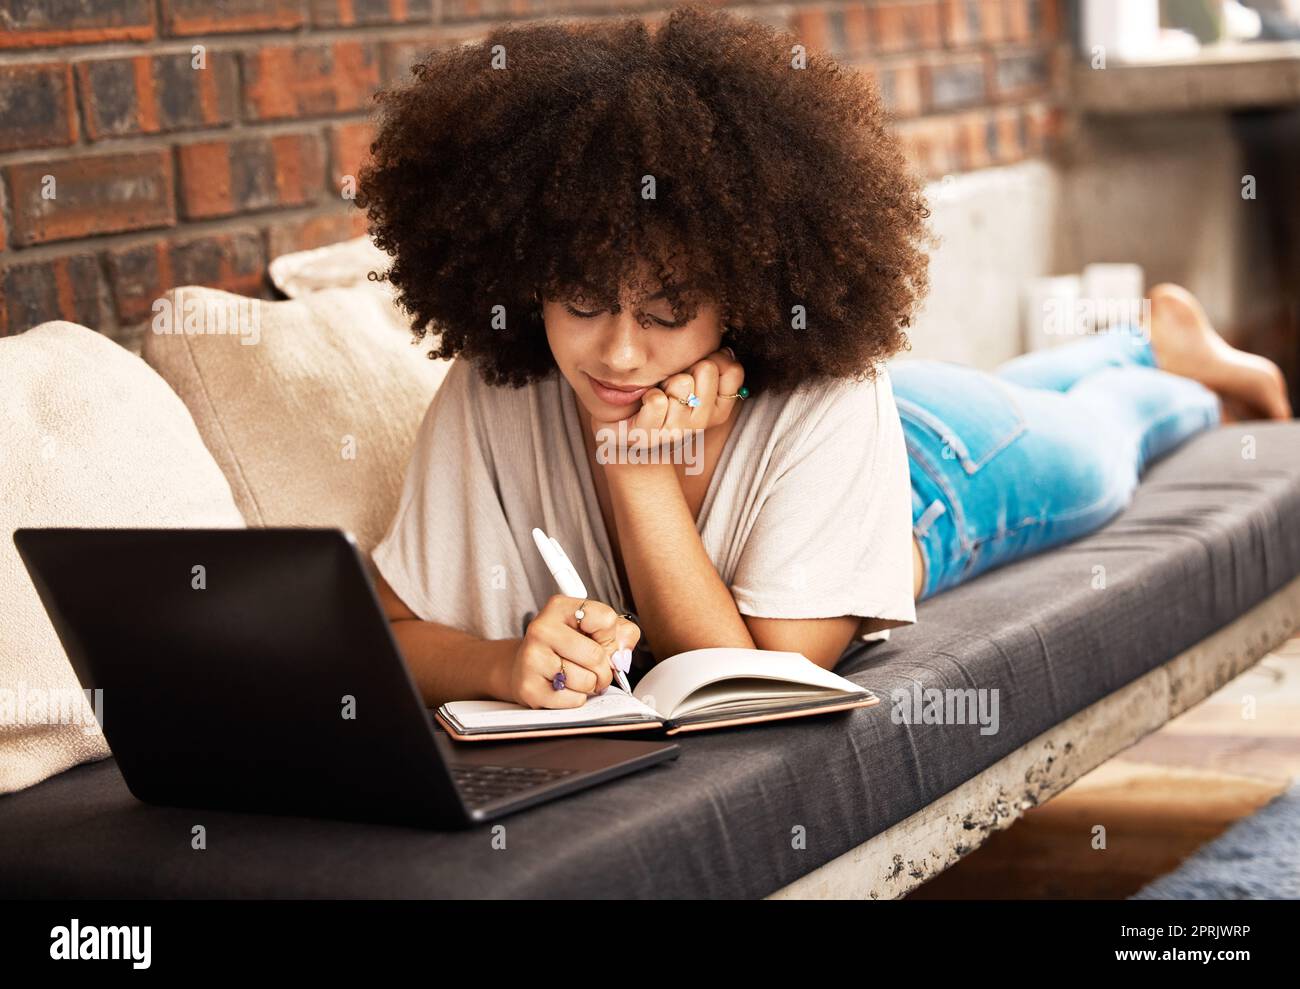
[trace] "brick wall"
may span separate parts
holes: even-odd
[[[50,318],[71,319],[113,335],[149,317],[152,300],[174,284],[201,283],[248,295],[272,297],[265,266],[277,255],[363,234],[365,217],[351,206],[351,179],[369,142],[368,101],[375,88],[403,77],[418,52],[478,37],[489,24],[507,17],[661,15],[664,3],[579,0],[69,0],[0,0],[0,334],[18,332]],[[808,44],[873,74],[896,118],[895,126],[919,170],[930,177],[1041,155],[1058,128],[1067,54],[1062,23],[1064,0],[871,0],[865,2],[735,6],[733,10],[790,29]]]

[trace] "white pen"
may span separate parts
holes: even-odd
[[[589,596],[585,586],[567,555],[556,540],[546,535],[540,528],[534,527],[531,533],[543,559],[556,581],[562,594],[586,600]],[[623,671],[614,663],[615,676],[620,687],[627,693],[631,693],[630,685]]]

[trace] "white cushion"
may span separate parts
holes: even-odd
[[[27,787],[77,764],[110,754],[62,647],[11,539],[14,528],[45,526],[112,527],[241,527],[243,522],[222,473],[208,453],[185,406],[160,377],[140,359],[97,332],[69,322],[54,321],[0,341],[0,528],[5,535],[0,548],[0,793]],[[75,723],[50,723],[44,701],[69,698],[75,706]]]
[[[392,302],[393,294],[387,281],[371,281],[368,274],[373,271],[382,274],[390,266],[391,258],[377,247],[368,235],[315,248],[281,255],[270,262],[268,272],[272,283],[288,297],[292,299],[329,288],[355,287],[380,292]],[[395,307],[394,318],[405,325],[410,325]]]
[[[322,290],[288,301],[263,301],[193,285],[167,291],[144,338],[142,354],[188,406],[202,437],[228,479],[236,502],[250,525],[338,527],[352,532],[366,553],[381,539],[393,515],[417,428],[451,361],[429,361],[426,347],[413,347],[409,331],[392,324],[390,303],[379,293],[359,288]]]

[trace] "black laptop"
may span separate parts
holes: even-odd
[[[19,552],[84,689],[102,689],[102,729],[130,791],[141,801],[166,805],[330,817],[438,828],[468,827],[677,757],[680,746],[666,741],[602,738],[456,743],[431,719],[399,652],[352,536],[337,529],[113,529],[23,528],[13,534]]]

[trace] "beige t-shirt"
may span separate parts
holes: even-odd
[[[381,574],[415,615],[488,639],[518,638],[557,587],[530,533],[537,525],[561,544],[593,598],[627,612],[591,473],[574,391],[558,371],[521,389],[487,385],[467,360],[455,359],[422,421],[395,517],[372,557]],[[887,621],[859,624],[858,637],[881,638],[872,628],[913,622],[910,468],[888,373],[883,367],[874,382],[848,379],[811,383],[785,394],[756,394],[741,403],[696,522],[703,548],[744,615],[789,619],[854,615]]]

